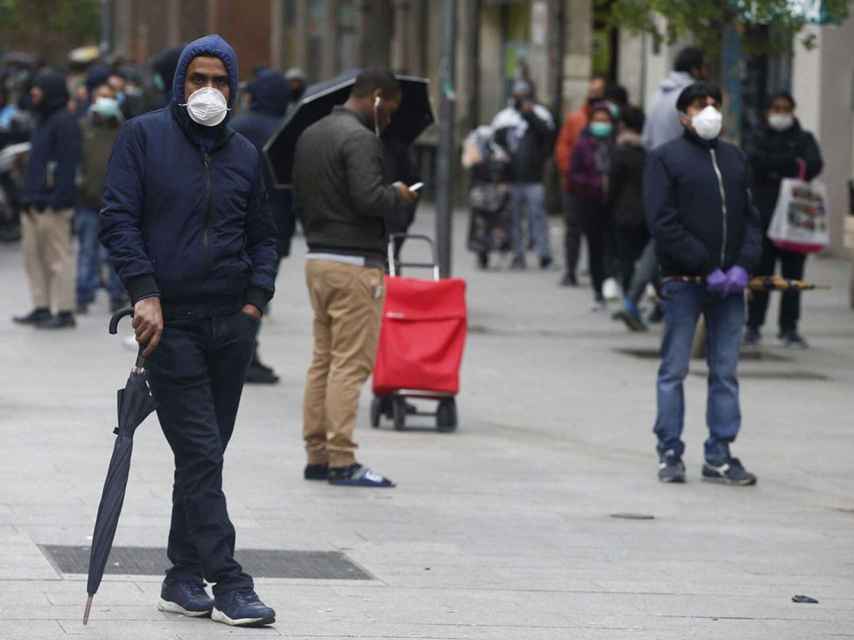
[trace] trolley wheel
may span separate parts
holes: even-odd
[[[438,432],[448,433],[456,431],[458,424],[458,418],[455,398],[445,398],[439,401],[436,418]]]
[[[374,396],[371,402],[370,411],[370,423],[373,428],[379,428],[382,411],[382,405],[383,399],[378,396]]]
[[[393,420],[394,429],[399,431],[405,429],[406,424],[407,408],[406,398],[400,396],[394,396],[391,400],[392,404]]]

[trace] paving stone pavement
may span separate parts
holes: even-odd
[[[241,548],[341,551],[374,577],[368,581],[259,579],[258,592],[279,614],[274,628],[236,631],[204,620],[181,619],[156,611],[159,576],[108,576],[98,592],[89,627],[81,626],[86,577],[60,574],[37,545],[84,545],[89,541],[112,442],[115,388],[123,382],[134,355],[106,333],[106,301],[80,320],[77,331],[46,334],[15,326],[6,319],[29,306],[18,248],[0,246],[0,543],[0,640],[263,638],[455,639],[490,640],[737,638],[741,640],[854,637],[854,430],[854,316],[847,306],[848,263],[824,259],[810,260],[810,278],[833,285],[832,291],[806,293],[803,329],[813,348],[791,353],[773,344],[773,324],[766,329],[766,358],[744,361],[742,387],[744,430],[734,450],[761,479],[757,487],[739,490],[699,482],[706,386],[702,377],[689,376],[687,427],[689,483],[681,487],[657,484],[652,432],[656,362],[620,353],[619,349],[655,350],[660,332],[633,336],[602,314],[591,313],[588,289],[560,289],[558,271],[476,271],[463,246],[466,220],[458,215],[455,268],[468,282],[471,329],[463,370],[458,434],[368,428],[366,392],[359,423],[360,458],[400,483],[391,491],[350,490],[302,481],[301,388],[310,353],[309,306],[302,281],[302,242],[284,265],[274,306],[261,335],[262,355],[283,378],[277,387],[247,387],[226,465],[225,486]],[[164,547],[169,522],[172,458],[153,417],[138,432],[130,483],[116,545]],[[652,520],[613,519],[615,512],[654,515]],[[791,603],[796,593],[816,597],[818,605]],[[418,226],[429,234],[433,216],[425,209]]]

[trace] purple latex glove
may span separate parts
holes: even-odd
[[[726,288],[725,295],[742,295],[748,284],[749,276],[746,270],[737,265],[730,268],[726,273]]]
[[[728,279],[726,274],[720,269],[717,269],[709,274],[706,279],[706,283],[708,292],[722,296],[725,296],[727,291]]]

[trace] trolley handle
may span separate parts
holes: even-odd
[[[406,240],[415,240],[427,243],[430,247],[432,263],[408,263],[401,261],[399,266],[416,268],[433,269],[434,280],[440,280],[440,274],[435,244],[433,240],[428,235],[417,234],[393,233],[389,235],[388,250],[388,260],[390,276],[395,278],[397,274],[397,266],[394,256],[394,250],[395,240],[399,239]]]

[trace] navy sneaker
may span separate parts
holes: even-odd
[[[158,609],[165,612],[174,613],[191,617],[206,617],[210,616],[215,602],[206,592],[201,582],[189,580],[181,581],[164,581],[161,591],[161,598],[158,605]]]
[[[351,486],[381,488],[391,488],[397,486],[392,481],[375,472],[368,468],[357,463],[347,467],[329,467],[329,484],[337,486]]]
[[[658,476],[659,481],[666,483],[685,483],[685,465],[679,456],[673,450],[669,450],[660,456]]]
[[[248,591],[233,591],[216,596],[211,616],[212,620],[232,626],[251,627],[258,627],[270,625],[275,622],[275,611],[262,602],[253,589]]]
[[[731,457],[719,466],[706,461],[703,466],[702,475],[704,481],[737,486],[749,486],[757,484],[757,477],[753,474],[749,472],[743,467],[738,458]]]

